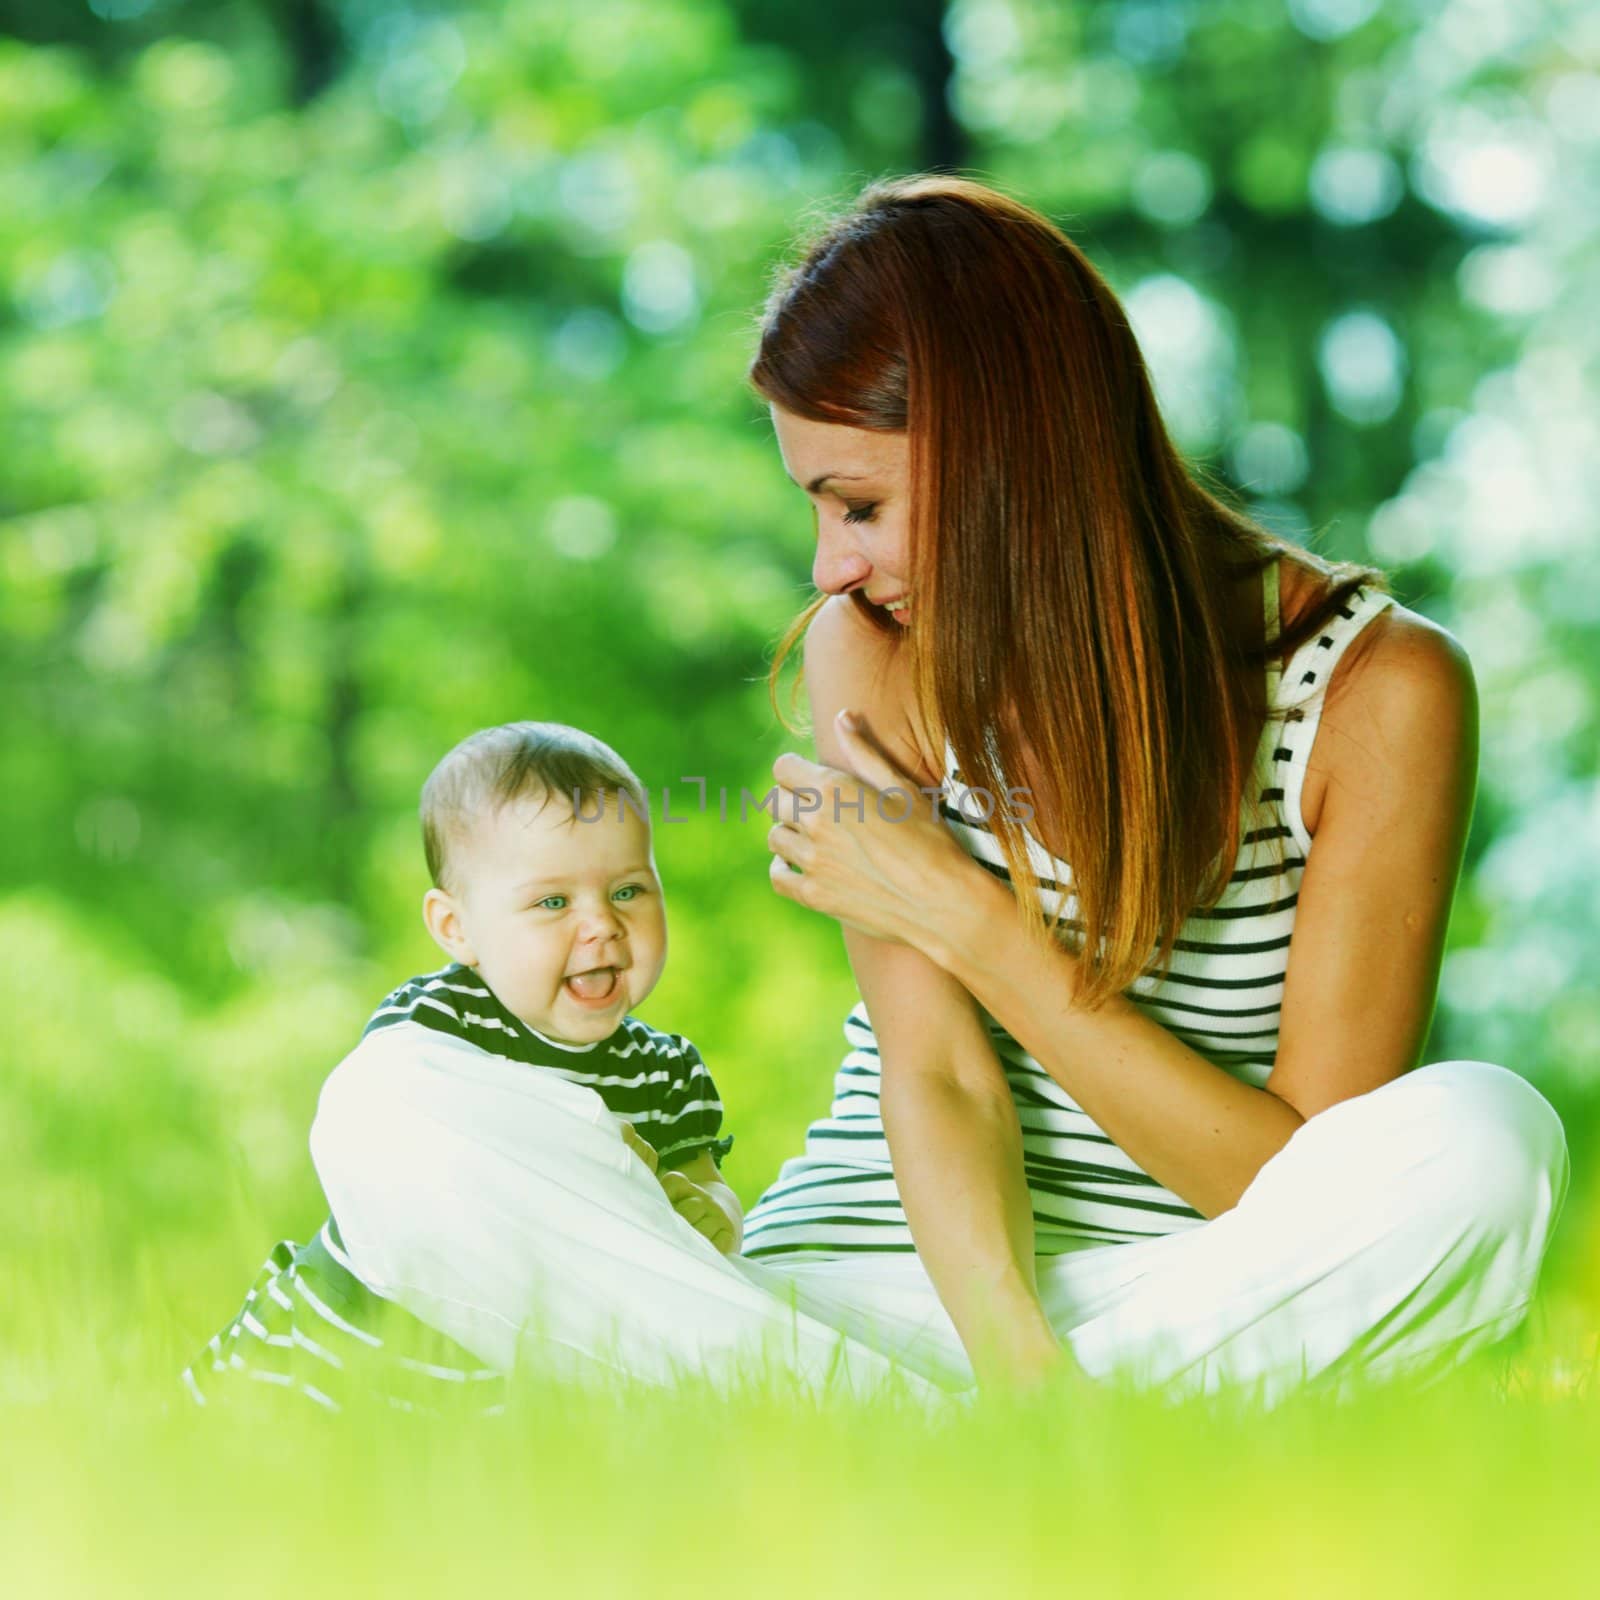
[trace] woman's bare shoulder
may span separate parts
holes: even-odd
[[[1465,649],[1447,629],[1396,601],[1366,623],[1341,657],[1328,688],[1328,709],[1345,693],[1350,693],[1358,682],[1366,686],[1363,692],[1425,687],[1431,678],[1435,688],[1447,692],[1451,679],[1458,682],[1466,664]],[[1285,629],[1319,603],[1329,589],[1329,580],[1317,570],[1286,559],[1281,566],[1281,600]]]
[[[1476,705],[1476,685],[1470,658],[1464,646],[1447,628],[1395,601],[1366,625],[1338,665],[1344,676],[1345,701],[1352,703],[1365,702],[1393,709],[1447,713],[1453,722]]]
[[[1309,833],[1316,835],[1329,789],[1366,790],[1379,781],[1381,772],[1398,773],[1403,784],[1427,785],[1444,773],[1470,807],[1477,757],[1478,698],[1474,673],[1465,647],[1446,628],[1396,602],[1371,619],[1344,652],[1329,683],[1322,721],[1302,800],[1302,813]]]
[[[847,595],[834,595],[825,602],[809,625],[804,644],[804,671],[819,757],[832,765],[839,753],[832,730],[837,711],[847,707],[862,714],[875,737],[895,762],[927,784],[939,783],[944,769],[942,740],[923,726],[916,712],[908,640],[875,629]]]

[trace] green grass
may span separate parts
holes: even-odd
[[[1520,1339],[1423,1390],[1395,1384],[1337,1401],[1300,1395],[1266,1413],[1230,1395],[1177,1403],[1105,1388],[1066,1388],[1029,1400],[999,1395],[933,1418],[902,1402],[816,1403],[767,1383],[729,1397],[694,1382],[673,1393],[523,1383],[504,1418],[428,1419],[377,1411],[332,1417],[270,1389],[251,1412],[193,1409],[173,1379],[183,1356],[153,1319],[130,1318],[115,1339],[110,1306],[72,1332],[71,1302],[55,1301],[60,1341],[8,1362],[0,1405],[0,1542],[8,1595],[280,1595],[289,1583],[313,1593],[701,1593],[913,1595],[1410,1596],[1584,1592],[1600,1567],[1593,1489],[1600,1480],[1600,1376],[1583,1306],[1549,1295]]]

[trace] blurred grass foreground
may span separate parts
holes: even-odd
[[[1000,1396],[937,1421],[882,1400],[824,1407],[754,1388],[733,1403],[698,1386],[636,1394],[523,1384],[506,1415],[469,1422],[352,1411],[333,1419],[274,1390],[254,1427],[99,1389],[107,1365],[86,1360],[43,1408],[7,1406],[3,1496],[7,1594],[24,1595],[343,1593],[701,1593],[715,1587],[762,1595],[1094,1594],[1205,1597],[1463,1596],[1587,1592],[1600,1556],[1591,1500],[1600,1462],[1600,1409],[1593,1390],[1525,1392],[1503,1357],[1475,1363],[1429,1391],[1389,1390],[1336,1402],[1299,1395],[1268,1415],[1221,1398],[1173,1405],[1103,1388],[1023,1404]],[[1533,1352],[1547,1375],[1549,1347]]]
[[[1201,7],[1170,0],[584,0],[58,0],[0,0],[0,669],[0,966],[8,981],[0,1092],[0,1585],[3,1595],[539,1590],[1303,1596],[1587,1593],[1600,1573],[1600,1245],[1591,1162],[1600,1096],[1600,565],[1600,283],[1600,30],[1569,0],[1300,0]],[[383,993],[436,958],[420,926],[416,788],[436,757],[472,728],[531,715],[592,727],[657,791],[689,772],[760,791],[781,748],[760,680],[772,639],[807,596],[813,530],[741,379],[766,273],[810,211],[881,171],[963,168],[1045,210],[1081,239],[1128,305],[1175,439],[1255,515],[1324,553],[1386,566],[1398,597],[1468,646],[1483,704],[1482,776],[1426,1059],[1494,1059],[1531,1078],[1566,1120],[1574,1179],[1535,1313],[1515,1343],[1433,1387],[1250,1405],[1071,1391],[928,1418],[884,1404],[812,1407],[778,1391],[603,1394],[528,1382],[505,1416],[474,1422],[282,1409],[236,1419],[192,1409],[176,1373],[231,1315],[272,1240],[303,1236],[324,1214],[305,1146],[317,1089]],[[746,826],[659,828],[673,952],[644,1016],[693,1036],[713,1068],[738,1142],[727,1174],[748,1206],[823,1109],[854,990],[836,932],[771,895],[760,813]]]

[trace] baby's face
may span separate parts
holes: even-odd
[[[458,893],[454,896],[481,975],[508,1009],[537,1031],[564,1042],[583,1044],[606,1038],[656,985],[666,959],[667,935],[663,896],[653,860],[648,822],[625,806],[619,819],[617,792],[611,789],[600,820],[577,820],[567,795],[523,797],[475,821],[470,836],[451,849]],[[592,818],[600,802],[590,799],[582,808]]]

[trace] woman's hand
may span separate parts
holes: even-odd
[[[787,751],[774,761],[778,820],[768,832],[768,845],[775,852],[768,877],[777,893],[867,935],[915,947],[936,960],[956,936],[982,871],[961,848],[937,813],[938,790],[924,788],[879,749],[848,711],[840,711],[837,729],[852,770],[833,769]]]

